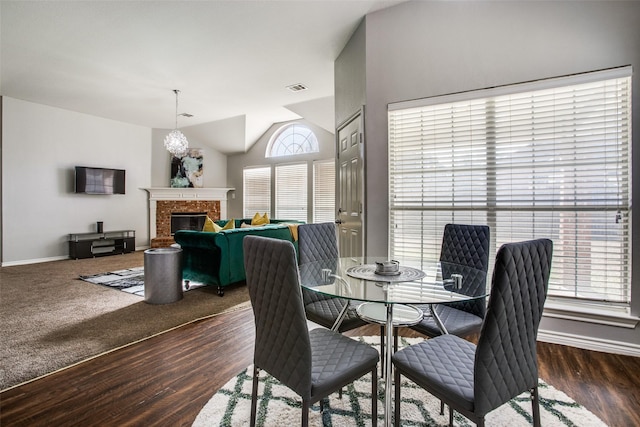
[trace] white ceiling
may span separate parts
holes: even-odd
[[[333,63],[365,14],[399,3],[404,0],[379,0],[129,1],[0,1],[1,27],[0,91],[2,95],[152,128],[169,129],[174,127],[175,101],[174,89],[180,89],[179,112],[193,114],[192,118],[178,117],[178,125],[189,138],[227,154],[245,151],[274,123],[303,117],[332,132],[334,128]],[[293,93],[286,86],[302,82],[309,90]]]

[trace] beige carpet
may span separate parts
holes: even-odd
[[[148,304],[139,296],[82,281],[79,276],[140,266],[144,264],[143,251],[129,254],[79,260],[68,260],[0,268],[0,390],[13,386],[89,358],[189,322],[227,310],[250,299],[245,285],[226,287],[224,297],[218,297],[213,286],[186,291],[182,300],[173,304],[157,305]]]

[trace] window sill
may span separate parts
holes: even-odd
[[[549,297],[545,304],[543,316],[549,318],[554,318],[592,323],[630,329],[634,329],[640,321],[640,318],[630,314],[628,308],[606,306],[598,303],[584,302],[570,302],[562,300],[555,300]]]

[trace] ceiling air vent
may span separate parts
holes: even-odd
[[[297,92],[302,91],[309,89],[303,84],[299,83],[298,84],[294,84],[292,85],[286,86],[286,88],[293,92]]]

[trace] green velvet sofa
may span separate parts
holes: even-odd
[[[185,281],[193,281],[217,287],[218,295],[223,296],[224,292],[223,288],[231,284],[246,280],[243,255],[243,238],[247,235],[255,235],[292,241],[297,251],[297,230],[292,230],[296,225],[304,222],[293,220],[283,220],[271,219],[270,224],[248,228],[241,228],[242,223],[250,224],[252,219],[240,219],[235,221],[235,229],[212,232],[185,230],[177,231],[174,236],[175,241],[183,249],[182,276]],[[220,226],[226,225],[227,220],[213,221]]]

